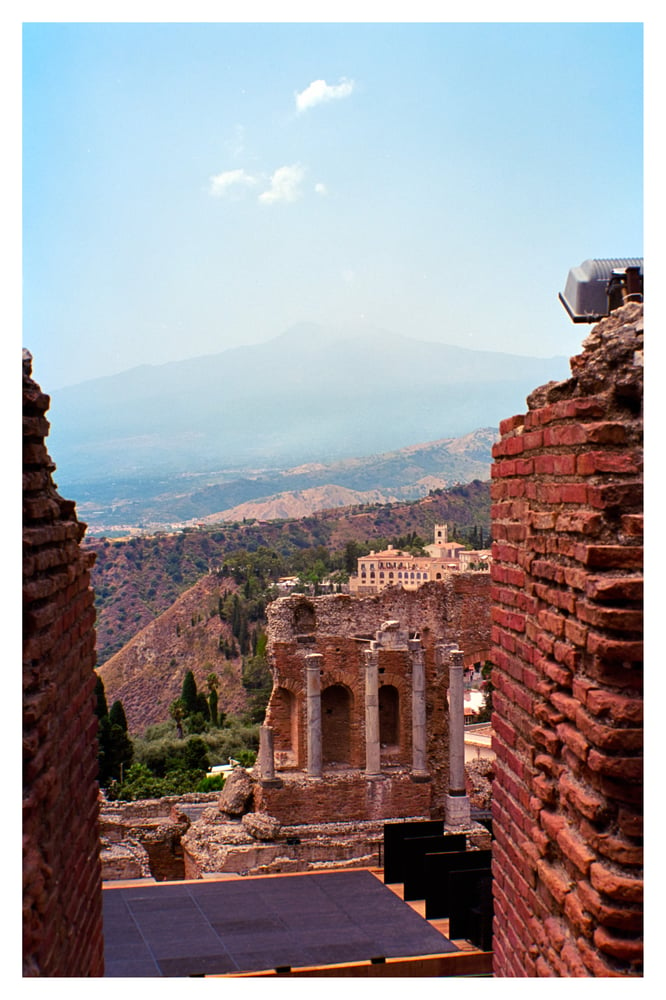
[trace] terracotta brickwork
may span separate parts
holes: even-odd
[[[492,471],[493,566],[492,587],[495,782],[493,787],[494,967],[495,976],[640,976],[642,967],[642,817],[643,813],[642,646],[642,379],[643,305],[629,304],[598,324],[571,362],[572,378],[537,389],[528,399],[528,413],[502,421]]]
[[[431,784],[412,782],[406,770],[386,775],[383,781],[367,781],[361,771],[325,772],[323,780],[311,781],[301,773],[283,773],[280,787],[256,787],[254,798],[254,810],[282,818],[292,826],[312,823],[316,819],[338,823],[380,820],[389,818],[428,817],[431,811]]]
[[[73,503],[60,497],[52,480],[53,465],[43,444],[49,426],[45,416],[50,401],[31,377],[30,357],[24,357],[23,390],[23,811],[23,975],[31,977],[83,977],[103,975],[101,868],[99,854],[96,719],[93,708],[95,646],[93,594],[90,585],[91,554],[84,554],[79,544],[86,527],[77,520]]]
[[[283,786],[263,788],[260,807],[285,822],[313,823],[334,817],[357,820],[424,815],[443,816],[448,777],[448,668],[438,664],[434,648],[441,643],[458,643],[469,663],[486,661],[490,642],[490,574],[452,574],[446,581],[426,583],[415,593],[392,587],[370,597],[335,595],[312,598],[296,595],[276,600],[268,606],[268,650],[275,681],[265,721],[273,730],[276,774]],[[369,783],[362,772],[366,765],[365,654],[384,622],[397,621],[405,637],[419,637],[425,664],[427,782],[412,781],[412,655],[406,646],[378,650],[380,761],[383,781]],[[307,737],[306,655],[320,653],[323,779],[315,782],[302,778],[307,766]]]

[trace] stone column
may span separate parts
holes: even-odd
[[[447,828],[456,829],[469,827],[471,821],[469,800],[465,788],[464,751],[464,693],[463,654],[458,648],[443,648],[449,659],[449,791],[445,801],[445,824]]]
[[[307,719],[307,772],[310,777],[322,777],[322,738],[320,665],[323,658],[322,654],[312,653],[306,655]]]
[[[426,702],[425,679],[425,665],[424,652],[419,639],[409,641],[409,645],[412,670],[412,772],[411,777],[413,781],[425,781],[429,780],[426,764]]]
[[[273,730],[269,725],[261,724],[259,732],[260,737],[259,752],[259,763],[260,781],[263,786],[281,786],[282,782],[275,777],[274,762],[274,753]]]
[[[378,662],[379,654],[373,643],[372,649],[364,651],[365,661],[365,713],[366,757],[366,778],[372,778],[381,777],[380,748],[379,705],[378,694]]]

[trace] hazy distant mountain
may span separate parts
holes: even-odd
[[[427,495],[429,491],[490,477],[491,449],[499,434],[495,429],[485,428],[464,436],[420,444],[374,456],[346,459],[333,463],[312,463],[269,473],[246,473],[240,477],[227,474],[180,475],[143,483],[140,494],[135,484],[117,481],[110,485],[98,482],[76,490],[79,515],[88,523],[90,532],[101,533],[120,525],[166,526],[180,523],[230,521],[255,518],[263,521],[304,516],[319,510],[343,506],[413,500]]]
[[[52,393],[50,451],[58,467],[59,487],[66,490],[73,483],[168,475],[176,472],[266,466],[271,468],[371,454],[424,441],[459,436],[483,426],[497,426],[499,420],[525,409],[525,396],[540,384],[569,376],[566,358],[537,359],[417,341],[386,331],[337,330],[301,323],[270,342],[226,350],[219,354],[156,366],[142,366],[114,376],[92,380]]]

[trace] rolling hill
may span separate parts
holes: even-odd
[[[374,456],[344,459],[334,463],[311,463],[284,470],[248,473],[236,478],[223,474],[173,476],[160,482],[144,484],[144,497],[136,496],[136,483],[115,483],[110,493],[99,483],[77,493],[79,514],[88,524],[90,534],[101,534],[124,525],[151,531],[159,528],[255,518],[263,520],[295,518],[333,507],[412,500],[426,496],[431,490],[489,477],[492,445],[497,438],[497,430],[485,428],[463,436],[415,445]]]
[[[205,528],[143,536],[113,541],[102,538],[85,538],[84,546],[97,554],[91,580],[96,594],[98,664],[102,665],[135,636],[173,605],[182,594],[204,577],[224,564],[231,553],[272,549],[286,560],[309,547],[323,546],[331,552],[342,552],[347,544],[415,533],[430,540],[435,523],[448,522],[452,532],[464,536],[476,525],[488,536],[490,526],[490,482],[473,481],[453,488],[437,490],[417,501],[388,504],[360,505],[323,511],[300,519],[226,524]]]

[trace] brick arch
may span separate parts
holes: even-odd
[[[337,683],[326,686],[321,693],[322,743],[322,759],[324,764],[351,764],[352,750],[351,730],[354,701],[353,693],[347,685]]]
[[[490,648],[485,647],[483,648],[473,649],[464,651],[463,662],[463,666],[468,669],[477,664],[483,665],[486,661],[491,661],[491,653]]]

